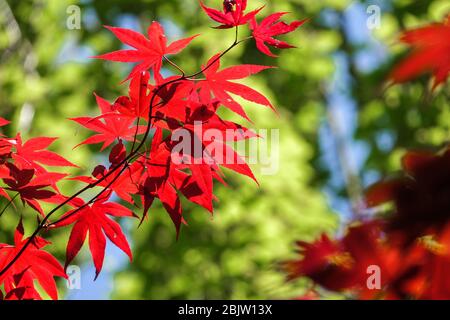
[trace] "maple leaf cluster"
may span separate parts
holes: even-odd
[[[325,234],[314,243],[298,242],[298,250],[301,255],[299,259],[287,261],[283,265],[290,279],[306,276],[325,289],[350,294],[359,299],[450,299],[450,285],[447,272],[450,267],[450,148],[443,152],[435,154],[428,152],[408,152],[403,159],[403,173],[400,177],[384,180],[370,187],[366,193],[366,203],[369,208],[376,208],[390,203],[393,209],[383,213],[383,217],[357,222],[350,226],[342,238],[332,239]],[[368,270],[372,265],[380,268],[380,280],[379,289],[368,286]]]
[[[0,196],[6,199],[11,205],[15,197],[19,197],[23,204],[35,210],[40,217],[45,215],[40,203],[62,204],[67,198],[61,194],[57,186],[58,182],[68,176],[68,174],[49,172],[42,166],[59,167],[74,167],[76,166],[56,153],[46,150],[57,138],[43,137],[33,138],[24,142],[18,133],[13,139],[0,135],[0,179],[4,182],[0,190]],[[0,276],[0,284],[4,284],[5,298],[0,291],[0,298],[12,300],[19,299],[40,299],[40,294],[35,290],[34,281],[37,280],[45,292],[52,298],[57,299],[57,292],[54,277],[66,277],[64,270],[57,260],[49,253],[42,249],[51,243],[39,237],[23,239],[24,232],[21,221],[15,233],[13,245],[0,244],[0,269],[3,269],[16,254],[21,251],[25,243],[30,240],[30,243],[20,258],[7,272]],[[0,118],[0,127],[9,124],[7,120]]]
[[[282,267],[290,280],[306,277],[312,280],[313,286],[301,299],[318,299],[322,295],[318,287],[350,296],[357,299],[450,299],[450,279],[447,274],[450,267],[450,147],[438,153],[423,151],[410,151],[402,158],[402,175],[375,183],[365,192],[365,202],[370,215],[356,218],[345,230],[343,236],[334,238],[324,234],[313,242],[297,241],[298,258],[283,262]],[[400,40],[412,46],[412,52],[394,68],[390,75],[391,80],[396,83],[406,82],[426,72],[431,72],[434,76],[433,90],[447,79],[450,69],[450,14],[443,23],[434,23],[417,29],[404,31]],[[378,280],[371,279],[371,271]]]
[[[130,48],[100,55],[95,58],[135,65],[125,80],[128,84],[128,94],[111,101],[95,95],[100,114],[96,116],[86,116],[69,119],[94,133],[74,148],[86,145],[100,145],[100,151],[108,151],[108,163],[96,166],[90,176],[71,176],[47,171],[43,166],[75,166],[62,157],[45,149],[56,139],[44,137],[31,139],[23,143],[20,134],[12,139],[0,137],[0,177],[5,185],[0,190],[0,195],[13,202],[10,193],[16,193],[24,204],[35,210],[41,218],[36,231],[26,239],[21,222],[17,228],[14,245],[0,244],[0,283],[4,288],[3,299],[39,299],[40,295],[33,284],[35,279],[50,297],[56,299],[57,295],[54,277],[66,277],[64,268],[43,248],[50,243],[37,235],[43,230],[71,227],[70,235],[67,246],[65,268],[77,256],[87,239],[97,277],[102,269],[107,238],[132,259],[131,248],[121,227],[115,218],[140,218],[135,212],[142,208],[141,223],[145,220],[152,205],[158,199],[172,220],[178,237],[181,225],[187,223],[183,214],[182,197],[213,213],[213,202],[217,199],[213,192],[214,181],[225,184],[223,167],[256,180],[249,166],[227,143],[257,136],[243,125],[221,118],[218,113],[219,108],[226,108],[250,121],[241,103],[233,95],[265,107],[275,109],[267,98],[257,91],[237,81],[258,73],[271,67],[255,65],[241,65],[221,68],[221,58],[234,47],[247,39],[239,40],[237,29],[246,24],[251,30],[258,49],[264,53],[273,56],[267,45],[283,49],[294,47],[273,37],[296,30],[304,21],[288,24],[278,21],[285,13],[271,15],[258,24],[256,18],[263,8],[246,13],[247,0],[225,0],[223,4],[223,12],[201,5],[205,12],[214,20],[220,23],[219,29],[236,28],[236,40],[227,50],[213,55],[199,72],[188,76],[167,56],[181,53],[198,35],[168,43],[163,27],[157,22],[150,23],[146,35],[125,28],[107,27],[122,43]],[[81,182],[86,186],[71,196],[61,195],[56,184],[62,179]],[[180,133],[191,142],[200,144],[201,153],[178,152],[176,136]],[[223,133],[223,138],[206,138],[198,131],[199,127]],[[183,74],[165,77],[161,74],[165,62]],[[80,197],[84,192],[94,188],[102,189],[89,201]],[[41,206],[42,202],[57,204],[56,208],[46,214]],[[230,130],[239,132],[230,139],[225,133]],[[123,201],[125,206],[114,201],[114,196]],[[0,118],[0,125],[7,125],[7,121]],[[56,211],[67,210],[56,217]]]

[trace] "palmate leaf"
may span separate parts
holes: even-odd
[[[223,105],[244,118],[250,121],[250,120],[243,108],[237,101],[230,96],[230,93],[237,95],[248,101],[269,107],[274,110],[274,108],[270,101],[263,95],[255,90],[245,85],[230,81],[235,80],[243,79],[251,75],[256,74],[264,70],[272,68],[268,66],[250,65],[240,65],[226,68],[220,71],[219,72],[220,64],[219,54],[217,54],[208,61],[207,65],[211,65],[211,67],[204,71],[205,80],[199,81],[198,86],[200,90],[200,95],[203,102],[211,102],[213,97],[217,99]]]
[[[133,141],[136,133],[141,134],[145,132],[146,127],[142,125],[137,128],[133,123],[135,122],[134,118],[122,114],[115,111],[110,103],[99,96],[95,95],[99,107],[103,115],[99,117],[85,117],[71,118],[70,120],[74,121],[92,131],[96,132],[96,134],[79,143],[75,148],[81,145],[88,144],[97,144],[102,143],[101,151],[103,150],[118,140]]]
[[[225,29],[235,27],[246,24],[258,14],[263,8],[263,7],[245,14],[245,11],[247,7],[247,0],[225,0],[223,3],[223,12],[213,8],[207,7],[201,0],[200,3],[201,7],[210,18],[221,24],[217,28]]]
[[[66,251],[66,260],[65,267],[67,268],[71,261],[76,257],[84,243],[88,234],[89,236],[89,246],[96,271],[95,278],[97,278],[102,268],[105,254],[106,244],[106,237],[130,257],[132,261],[132,254],[129,244],[118,223],[107,216],[120,217],[135,217],[134,213],[125,207],[116,203],[108,202],[104,199],[97,201],[91,205],[85,205],[80,199],[78,207],[82,207],[81,210],[75,209],[67,212],[61,217],[60,221],[51,226],[57,228],[69,225],[73,225]]]
[[[133,69],[126,79],[127,80],[133,78],[139,74],[152,68],[157,72],[161,69],[163,56],[171,54],[176,54],[183,50],[197,35],[187,38],[179,40],[167,45],[167,40],[162,27],[158,22],[153,22],[148,29],[148,40],[144,35],[129,29],[106,26],[117,38],[125,44],[135,48],[132,50],[121,50],[97,56],[95,58],[119,62],[139,63]]]
[[[61,156],[53,152],[46,150],[57,138],[47,137],[39,137],[33,138],[23,143],[20,133],[15,137],[16,145],[15,143],[16,152],[12,153],[12,156],[18,166],[28,169],[35,169],[39,172],[47,172],[41,165],[64,167],[78,167]]]
[[[58,295],[54,277],[59,277],[68,278],[60,264],[51,254],[41,249],[51,243],[37,236],[20,257],[6,273],[0,277],[0,284],[3,283],[7,293],[6,298],[29,299],[39,299],[41,298],[35,289],[35,285],[34,281],[37,280],[46,293],[53,299],[57,299]],[[3,269],[17,254],[28,240],[23,238],[24,234],[24,230],[21,221],[15,231],[14,240],[14,246],[4,244],[0,244],[0,269]]]
[[[405,31],[401,37],[400,41],[409,45],[412,49],[411,53],[394,68],[390,75],[390,79],[395,83],[402,83],[413,79],[426,72],[431,72],[434,77],[433,89],[446,81],[450,72],[450,14],[443,23],[436,23],[412,30]]]
[[[282,16],[286,14],[286,12],[279,12],[271,15],[266,18],[259,24],[257,23],[255,18],[252,19],[250,23],[250,27],[252,30],[254,39],[255,39],[258,50],[267,55],[273,57],[277,57],[270,50],[266,45],[272,46],[279,49],[285,49],[294,48],[296,47],[287,43],[274,38],[276,36],[286,34],[294,31],[305,23],[307,19],[299,21],[295,21],[289,24],[279,21]]]

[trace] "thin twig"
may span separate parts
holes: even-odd
[[[171,60],[165,56],[163,56],[163,59],[166,61],[175,68],[179,71],[180,71],[183,77],[185,76],[185,71],[175,63]]]
[[[19,194],[20,193],[16,193],[9,201],[5,206],[0,213],[0,217],[2,217],[2,216],[9,206],[13,203],[15,199]]]

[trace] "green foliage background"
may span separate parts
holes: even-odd
[[[382,87],[390,67],[405,54],[404,48],[395,41],[401,30],[441,19],[450,9],[447,0],[354,1],[344,0],[311,1],[307,0],[266,1],[266,12],[290,11],[289,19],[311,18],[310,22],[286,39],[297,45],[297,49],[281,52],[279,59],[274,60],[259,54],[250,41],[230,53],[223,61],[224,65],[243,63],[277,65],[278,69],[269,71],[246,82],[267,95],[280,112],[280,117],[255,105],[247,106],[256,128],[280,128],[280,171],[272,176],[257,175],[261,187],[247,180],[228,173],[230,187],[217,187],[217,195],[220,201],[212,218],[203,210],[187,206],[186,216],[190,226],[182,229],[180,240],[175,242],[175,233],[167,216],[160,207],[154,207],[147,222],[137,230],[137,222],[128,226],[135,256],[133,263],[116,274],[111,297],[126,299],[202,299],[287,298],[302,294],[309,284],[304,281],[286,283],[275,262],[292,256],[295,239],[312,239],[322,232],[336,232],[339,220],[323,191],[326,187],[339,197],[356,201],[361,189],[371,181],[370,177],[383,175],[398,169],[400,157],[406,148],[438,146],[447,142],[450,128],[448,85],[433,98],[423,89],[428,87],[428,76],[404,86]],[[200,11],[197,0],[84,1],[54,0],[0,0],[0,115],[13,121],[4,134],[12,135],[19,130],[25,138],[40,135],[61,137],[53,149],[81,166],[72,173],[88,173],[102,160],[96,146],[80,148],[72,152],[72,147],[86,137],[86,133],[65,118],[97,113],[92,91],[110,100],[126,92],[126,86],[117,86],[128,70],[125,66],[86,59],[87,56],[119,49],[120,43],[101,25],[117,25],[126,20],[144,31],[152,20],[164,21],[170,39],[197,33],[203,34],[175,61],[189,71],[196,71],[210,56],[226,47],[233,39],[233,32],[208,28],[214,24]],[[336,69],[334,55],[337,51],[349,61],[346,68],[352,80],[349,93],[356,106],[357,128],[350,140],[365,144],[368,151],[362,165],[348,172],[337,156],[332,164],[323,160],[326,153],[339,154],[339,150],[331,150],[320,145],[320,127],[333,127],[333,116],[327,101],[327,89]],[[353,42],[345,28],[348,6],[357,4],[365,8],[372,3],[383,6],[381,28],[373,31],[373,37],[384,44],[387,56],[383,63],[372,66],[369,72],[358,66],[357,57],[367,49],[369,41]],[[21,213],[30,229],[36,222],[33,212],[22,210],[20,203],[17,211],[6,214],[0,221],[0,242],[8,241]],[[81,7],[82,23],[80,30],[69,30],[66,25],[70,4]],[[55,246],[57,256],[63,260],[67,231],[49,235]],[[347,183],[330,185],[330,173],[336,166]],[[331,13],[338,23],[331,27],[323,20]],[[77,189],[70,183],[63,186],[62,191],[69,194]],[[263,1],[249,1],[249,7],[257,7]],[[331,130],[339,148],[339,133]],[[221,1],[209,0],[208,5],[220,5]],[[390,137],[389,143],[383,143],[382,135]]]

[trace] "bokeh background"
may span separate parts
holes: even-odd
[[[311,0],[249,0],[250,9],[266,4],[265,12],[290,11],[289,19],[311,18],[309,23],[287,38],[297,49],[280,52],[279,59],[274,60],[259,53],[250,41],[224,57],[224,65],[244,63],[276,65],[279,69],[255,77],[247,83],[268,95],[281,114],[277,118],[269,110],[253,105],[248,106],[250,116],[255,122],[254,128],[280,129],[280,169],[275,175],[265,176],[255,171],[261,187],[248,180],[229,173],[229,188],[216,186],[219,199],[213,219],[203,210],[188,205],[186,215],[190,226],[183,228],[178,242],[168,216],[158,205],[151,210],[149,220],[137,229],[137,222],[124,225],[133,248],[134,260],[131,265],[122,253],[109,245],[104,270],[96,283],[87,248],[76,262],[81,268],[81,290],[69,290],[60,282],[63,299],[267,299],[292,298],[303,294],[311,284],[303,280],[287,283],[277,265],[278,261],[292,257],[295,239],[311,240],[322,232],[339,233],[341,226],[363,212],[361,204],[361,195],[365,187],[399,168],[399,159],[406,149],[438,147],[448,142],[450,125],[449,87],[442,88],[439,95],[430,96],[428,76],[402,86],[387,87],[385,81],[391,66],[405,55],[406,49],[396,41],[401,30],[440,20],[450,11],[450,3],[445,0],[387,0],[383,1]],[[112,25],[143,31],[155,19],[163,24],[170,40],[198,33],[203,34],[175,61],[187,71],[195,71],[213,54],[227,47],[233,39],[233,31],[212,30],[213,23],[202,13],[196,0],[137,0],[133,1],[53,0],[0,0],[0,116],[14,121],[3,132],[12,136],[19,130],[25,138],[39,135],[60,137],[53,149],[79,165],[74,174],[88,174],[96,165],[105,161],[96,146],[71,149],[88,134],[66,118],[97,113],[93,91],[110,100],[127,92],[127,87],[117,85],[129,71],[129,66],[93,60],[89,56],[120,49],[120,42],[101,26]],[[18,205],[17,210],[4,215],[0,221],[0,242],[9,241],[21,214],[30,230],[36,222],[35,215]],[[54,252],[62,261],[68,235],[66,231],[47,235],[55,243]],[[80,8],[82,28],[71,30],[66,26],[74,5]],[[380,28],[369,28],[367,22],[373,12],[366,11],[373,5],[381,10]],[[77,188],[72,182],[62,186],[62,192],[70,193]],[[220,7],[222,0],[208,0],[207,5]]]

